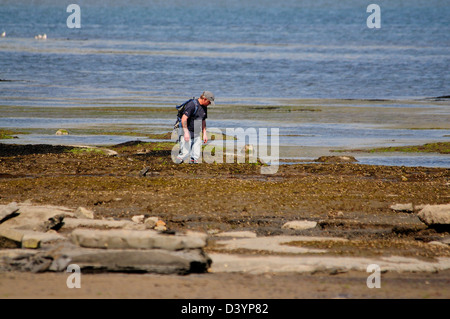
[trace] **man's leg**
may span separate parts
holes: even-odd
[[[201,154],[202,138],[199,136],[198,136],[193,139],[192,139],[191,158],[191,163],[197,163],[201,161]]]
[[[178,156],[177,157],[177,162],[183,162],[188,155],[189,155],[191,146],[191,140],[187,142],[185,141],[183,133],[182,134],[183,130],[181,128],[181,133],[179,136],[180,147]]]

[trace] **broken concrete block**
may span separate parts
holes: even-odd
[[[35,249],[39,248],[44,244],[57,242],[55,241],[64,241],[68,240],[67,238],[55,232],[45,232],[47,233],[40,232],[28,231],[24,231],[24,234],[22,240],[22,248],[28,248]]]
[[[56,233],[48,232],[46,233],[42,232],[38,232],[27,230],[18,229],[10,228],[0,228],[0,236],[16,242],[20,244],[22,248],[30,248],[35,249],[41,247],[41,244],[54,242],[61,240],[68,240],[63,236]]]
[[[162,274],[177,274],[200,273],[206,272],[211,264],[211,259],[202,251],[198,249],[194,250],[171,251],[156,249],[150,250],[105,250],[98,252],[87,254],[80,254],[71,258],[71,262],[79,265],[82,270],[86,268],[96,271],[133,272],[146,272]]]
[[[124,228],[128,226],[132,228],[136,225],[134,222],[127,220],[104,220],[80,218],[65,218],[63,229],[74,229],[80,227],[88,228],[105,229],[119,229]]]
[[[0,269],[8,271],[30,271],[34,272],[57,271],[66,271],[69,264],[75,264],[79,266],[81,271],[98,272],[144,272],[164,274],[178,274],[201,273],[206,272],[209,268],[211,264],[211,258],[200,249],[174,251],[170,251],[158,249],[146,250],[114,250],[112,249],[104,250],[85,248],[81,248],[69,243],[64,243],[56,246],[52,249],[46,250],[19,250],[15,249],[13,253],[3,254],[0,250]]]
[[[155,231],[149,230],[142,231],[138,230],[99,230],[77,229],[72,232],[71,236],[72,242],[81,247],[94,248],[123,249],[163,249],[172,250],[191,249],[202,248],[206,246],[206,239],[196,236],[192,236],[177,234],[173,235],[165,234],[161,234]]]
[[[446,227],[450,226],[450,204],[445,204],[441,205],[426,205],[417,215],[420,220],[424,223],[429,226],[433,226],[437,225],[446,226]]]
[[[22,240],[22,248],[36,249],[40,247],[40,241],[38,238],[31,236],[24,236]]]
[[[65,215],[68,213],[73,211],[68,209],[54,206],[35,206],[22,204],[18,204],[20,211],[20,215],[5,221],[0,225],[1,228],[10,228],[39,231],[46,231],[50,229],[55,229],[61,226]]]
[[[16,216],[20,214],[19,212],[19,208],[16,202],[13,202],[9,204],[0,209],[0,224],[1,224],[5,221]]]
[[[4,237],[10,240],[20,243],[22,242],[22,239],[24,235],[23,231],[17,230],[12,228],[0,227],[0,237]]]

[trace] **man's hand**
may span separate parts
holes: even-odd
[[[184,133],[184,140],[187,142],[191,141],[190,140],[190,135],[189,131],[185,132]]]
[[[205,144],[209,141],[208,140],[206,132],[203,134],[203,141]]]

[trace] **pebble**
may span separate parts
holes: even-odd
[[[144,215],[136,215],[134,216],[130,219],[134,222],[139,224],[144,223],[144,217],[145,219]]]
[[[145,219],[144,223],[146,227],[146,228],[151,229],[152,229],[156,226],[159,219],[158,217],[150,217],[146,219]]]

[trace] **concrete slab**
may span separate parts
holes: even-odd
[[[128,227],[133,227],[137,226],[133,221],[125,220],[101,220],[97,219],[75,218],[67,218],[67,216],[64,220],[64,224],[62,228],[63,229],[87,228],[104,229],[120,229]]]
[[[172,250],[191,249],[204,248],[206,245],[206,237],[195,235],[171,234],[162,234],[156,231],[150,230],[141,231],[139,230],[101,230],[77,229],[72,232],[71,236],[72,242],[81,247],[94,248],[121,249],[161,249]]]
[[[450,258],[437,258],[437,262],[429,262],[414,258],[409,258],[396,256],[375,258],[351,257],[315,256],[249,256],[225,254],[216,254],[208,254],[213,261],[210,272],[220,273],[225,272],[236,272],[253,274],[295,272],[302,273],[325,272],[333,273],[353,270],[366,272],[369,265],[375,264],[379,266],[381,272],[385,271],[402,272],[434,272],[450,269]]]
[[[64,207],[47,205],[37,206],[29,204],[20,203],[16,205],[19,209],[20,214],[13,218],[7,220],[0,225],[0,228],[10,228],[31,230],[38,231],[47,231],[47,224],[50,219],[59,216],[65,216],[68,214],[72,214],[74,210]],[[0,205],[0,209],[4,209],[6,205]]]
[[[321,249],[314,249],[301,247],[289,246],[283,244],[296,241],[346,241],[346,239],[339,238],[325,237],[295,236],[267,236],[269,237],[246,238],[236,238],[228,240],[218,240],[217,244],[221,245],[220,248],[229,250],[240,249],[245,249],[259,251],[266,251],[282,253],[296,253],[300,254],[309,253],[325,253],[328,251]]]

